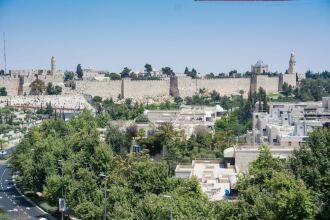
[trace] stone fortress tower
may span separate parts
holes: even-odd
[[[291,52],[291,54],[289,62],[289,67],[287,71],[288,74],[296,74],[296,60],[295,53],[293,52]]]
[[[56,61],[54,56],[52,56],[51,59],[51,75],[54,75],[56,72]]]

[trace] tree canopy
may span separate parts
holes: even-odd
[[[50,81],[47,86],[47,87],[46,91],[48,95],[60,95],[62,92],[62,87],[61,87],[57,85],[54,86]]]
[[[0,87],[0,96],[7,96],[7,92],[6,87]]]
[[[82,79],[84,74],[83,71],[81,64],[78,64],[76,70],[77,77],[80,79]]]
[[[37,78],[37,79],[32,82],[29,87],[30,87],[30,94],[33,95],[42,95],[44,92],[46,88],[45,83],[45,82]]]
[[[125,67],[120,74],[121,76],[121,78],[126,78],[130,76],[131,69],[130,69],[127,67]]]
[[[175,74],[173,70],[169,67],[165,67],[161,69],[163,74],[167,76],[174,76]]]

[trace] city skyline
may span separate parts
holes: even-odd
[[[236,68],[239,72],[245,72],[260,59],[269,65],[269,70],[283,72],[287,69],[291,51],[295,51],[297,58],[297,72],[304,72],[309,69],[313,71],[322,71],[330,68],[326,53],[330,48],[328,38],[330,34],[330,3],[326,1],[305,1],[236,3],[212,2],[198,2],[190,0],[178,1],[138,1],[78,1],[17,1],[1,0],[0,5],[0,32],[6,32],[7,69],[50,68],[50,56],[56,56],[58,68],[63,69],[75,69],[79,62],[86,68],[91,67],[117,72],[121,71],[126,65],[134,71],[143,70],[145,63],[149,63],[154,67],[158,69],[165,66],[170,66],[177,72],[183,72],[185,67],[196,68],[199,73],[212,73],[227,72]],[[1,58],[0,66],[2,70],[5,62]]]

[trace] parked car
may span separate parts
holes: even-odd
[[[8,154],[7,151],[3,150],[1,151],[0,152],[0,156],[3,157],[7,155]]]

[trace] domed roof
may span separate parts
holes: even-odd
[[[265,65],[262,60],[258,60],[256,64],[255,63],[255,67],[264,67]]]

